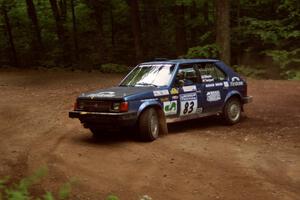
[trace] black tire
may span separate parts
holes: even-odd
[[[160,130],[159,119],[159,117],[158,113],[155,108],[149,108],[142,112],[142,113],[139,119],[138,125],[139,129],[139,135],[141,140],[146,141],[153,141],[158,138]]]
[[[223,117],[226,124],[231,125],[238,123],[240,121],[242,109],[241,101],[237,98],[233,97],[234,98],[230,98],[226,103],[223,110]]]

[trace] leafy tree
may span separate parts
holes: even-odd
[[[151,60],[155,57],[175,58],[179,56],[194,57],[216,57],[234,65],[247,65],[243,58],[245,54],[255,55],[256,64],[261,66],[259,57],[268,57],[273,60],[273,64],[263,66],[265,71],[276,72],[280,78],[294,78],[298,76],[299,67],[300,7],[299,0],[239,0],[235,1],[223,0],[166,0],[162,1],[154,0],[34,0],[0,0],[0,66],[7,65],[22,67],[40,66],[49,67],[76,67],[101,69],[101,66],[110,66],[114,69],[108,71],[115,71],[113,66],[133,65],[138,62]]]

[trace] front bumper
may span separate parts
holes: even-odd
[[[137,119],[137,113],[135,112],[115,113],[110,113],[94,112],[76,111],[73,111],[69,112],[69,117],[72,118],[77,118],[84,124],[96,124],[100,126],[102,125],[105,126],[112,126],[110,127],[119,126],[132,126],[136,123]]]
[[[243,104],[251,103],[253,101],[253,97],[251,96],[245,96],[247,97],[243,97]]]

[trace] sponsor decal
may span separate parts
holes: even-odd
[[[196,113],[202,113],[203,112],[203,108],[201,107],[200,107],[196,109]]]
[[[160,98],[160,101],[163,102],[169,101],[169,98],[167,97],[163,97],[165,98]]]
[[[180,93],[178,91],[178,89],[174,88],[172,88],[170,92],[172,95]]]
[[[210,79],[202,79],[204,83],[205,82],[213,82],[215,80],[212,78]]]
[[[154,96],[162,96],[169,95],[169,91],[167,90],[155,90],[157,91],[153,91]]]
[[[231,80],[232,82],[236,81],[240,81],[240,78],[238,77],[232,77]]]
[[[189,94],[184,94],[180,95],[180,100],[182,101],[197,100],[197,94],[195,93],[187,93]]]
[[[232,77],[231,79],[230,86],[240,86],[244,85],[244,82],[239,79],[241,78],[237,77]]]
[[[86,96],[89,97],[92,99],[96,97],[114,97],[115,96],[115,92],[102,92],[95,94],[90,94]]]
[[[211,76],[213,75],[201,75],[201,78],[203,82],[213,82],[214,80],[215,79]]]
[[[205,86],[206,88],[215,87],[215,84],[213,83],[209,84],[206,84]]]
[[[221,100],[221,98],[220,91],[209,91],[208,93],[207,91],[206,97],[207,95],[207,100],[208,102],[212,102]]]
[[[229,87],[229,83],[226,81],[223,82],[224,86],[225,87]]]
[[[172,96],[173,101],[174,100],[178,100],[180,98],[176,95],[174,96]]]
[[[212,75],[201,75],[201,78],[204,79],[208,79],[212,78]]]
[[[240,81],[236,82],[230,82],[230,86],[242,86],[244,84],[243,81]]]
[[[188,93],[190,94],[186,94],[180,95],[180,115],[187,115],[192,114],[196,112],[198,106],[197,101],[197,94],[195,93]]]
[[[163,105],[164,111],[166,115],[173,115],[177,113],[177,101],[167,101],[163,103]]]
[[[194,85],[190,85],[192,86],[183,86],[182,88],[184,92],[189,92],[196,91],[196,86]]]

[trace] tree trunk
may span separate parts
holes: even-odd
[[[142,37],[142,32],[141,27],[140,16],[139,5],[138,0],[127,0],[127,2],[130,8],[131,23],[133,35],[134,36],[135,52],[136,62],[140,62],[142,60],[143,56]]]
[[[114,22],[115,24],[114,19],[113,7],[114,6],[110,5],[110,15],[111,31],[111,45],[113,50],[115,46],[115,27]]]
[[[96,24],[97,22],[97,30],[98,34],[97,41],[97,45],[99,52],[99,57],[101,62],[103,62],[106,56],[105,55],[106,51],[104,50],[106,49],[104,41],[104,37],[103,22],[104,5],[102,0],[88,0],[87,2],[90,7],[91,7],[93,11],[92,13],[92,17],[95,18]]]
[[[209,19],[209,2],[207,1],[204,2],[203,12],[205,23],[208,28],[210,24]]]
[[[73,33],[74,46],[75,52],[75,57],[78,62],[79,58],[79,49],[78,44],[77,29],[77,24],[76,17],[75,8],[74,1],[76,0],[71,0],[72,17]]]
[[[238,42],[237,47],[238,51],[237,52],[237,64],[240,65],[241,63],[241,54],[242,56],[241,49],[241,44],[240,46],[241,40],[241,35],[239,31],[237,34],[237,38]],[[237,30],[241,31],[240,30],[241,25],[240,20],[240,12],[241,8],[240,5],[241,7],[240,3],[241,4],[240,0],[237,0]]]
[[[32,38],[32,48],[35,53],[36,56],[39,57],[40,52],[43,48],[41,33],[41,29],[40,28],[36,11],[35,6],[33,2],[33,0],[26,0],[27,10],[28,17],[29,17],[31,21],[32,29],[31,29],[34,36]]]
[[[59,3],[59,11],[60,15],[63,20],[66,20],[67,16],[67,4],[66,0],[59,0],[58,5]]]
[[[226,64],[230,65],[231,50],[230,43],[230,0],[215,0],[216,6],[216,43],[219,45],[220,49],[220,59],[224,61]]]
[[[197,35],[199,34],[198,30],[198,26],[197,28],[193,23],[192,26],[190,30],[191,34],[191,46],[197,46]],[[192,21],[195,21],[197,17],[197,6],[195,1],[193,1],[190,7],[190,17]]]
[[[64,62],[65,62],[69,59],[68,58],[67,54],[69,50],[68,49],[66,44],[66,40],[64,26],[64,20],[61,16],[59,10],[57,2],[57,0],[49,0],[51,5],[52,12],[55,19],[56,27],[56,33],[59,40],[59,42],[62,48],[62,53]]]
[[[144,22],[145,26],[144,30],[145,36],[145,44],[144,44],[147,48],[144,49],[144,55],[147,55],[147,58],[161,57],[160,56],[162,52],[162,47],[160,22],[158,18],[159,15],[157,11],[157,1],[155,0],[145,0],[143,1],[144,7]]]
[[[184,55],[186,52],[187,48],[186,31],[184,15],[184,5],[175,5],[173,14],[174,12],[175,26],[175,33],[176,51],[176,55],[179,56]]]
[[[6,8],[2,8],[3,18],[4,16],[5,28],[7,33],[10,46],[11,50],[11,59],[14,66],[18,66],[18,59],[16,50],[13,37],[12,32],[12,30],[8,14]]]

